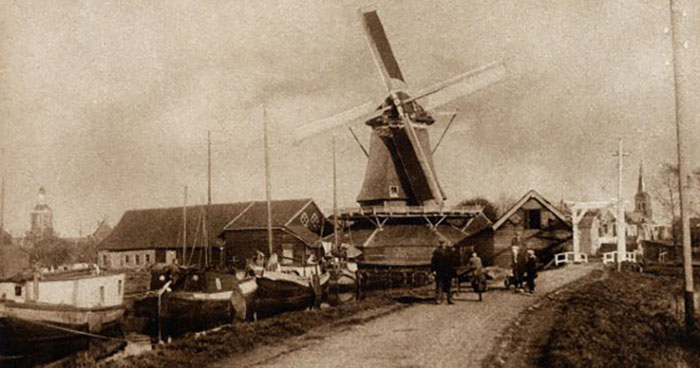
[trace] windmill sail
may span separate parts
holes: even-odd
[[[397,61],[394,55],[383,26],[376,10],[361,12],[361,17],[369,45],[376,64],[384,80],[386,86],[389,91],[393,90],[396,84],[391,81],[396,80],[406,83]]]
[[[433,119],[423,108],[434,108],[503,79],[506,73],[503,62],[496,62],[460,75],[420,91],[412,98],[402,91],[406,85],[404,77],[386,34],[384,27],[375,9],[369,9],[358,12],[373,58],[390,94],[380,109],[375,109],[368,103],[296,129],[298,140],[343,124],[363,119],[373,128],[364,183],[357,201],[364,206],[420,205],[430,207],[443,205],[445,197],[437,179],[433,163],[427,125],[432,124]],[[423,98],[427,101],[422,107],[416,101]]]

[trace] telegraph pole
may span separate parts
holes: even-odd
[[[626,239],[625,220],[624,203],[622,195],[622,185],[623,163],[623,157],[629,155],[623,149],[622,138],[619,138],[618,147],[618,151],[613,155],[618,157],[618,188],[617,211],[616,227],[617,239],[617,270],[621,272],[621,265],[625,258],[626,250]]]
[[[689,132],[686,125],[693,117],[692,106],[697,103],[689,90],[690,81],[688,77],[693,75],[693,49],[696,45],[691,43],[695,36],[690,26],[692,21],[687,15],[693,0],[669,0],[669,7],[670,13],[674,84],[675,94],[675,113],[677,132],[677,144],[679,175],[679,196],[682,231],[684,286],[685,326],[687,335],[693,333],[695,328],[694,311],[694,292],[692,262],[691,237],[690,233],[688,200],[686,191],[688,184],[687,176],[688,166],[685,149],[686,149],[685,135]]]

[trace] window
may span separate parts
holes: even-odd
[[[131,256],[127,255],[126,254],[125,259],[126,264],[129,264],[130,262],[130,257]]]
[[[138,255],[135,255],[135,261],[136,265],[140,265],[141,261],[140,263],[140,255],[136,254]]]
[[[100,301],[103,302],[105,301],[105,290],[104,286],[100,286]]]
[[[145,261],[146,263],[150,263],[151,262],[150,259],[150,254],[146,254],[145,257]]]
[[[398,198],[399,194],[399,190],[398,186],[394,185],[390,185],[392,186],[389,186],[389,192],[390,198]]]
[[[118,280],[118,295],[122,295],[122,280]]]
[[[294,254],[293,245],[291,244],[283,244],[282,247],[282,258],[281,263],[284,264],[289,264],[293,263]]]
[[[540,229],[541,227],[541,211],[539,210],[525,210],[525,220],[526,218],[525,225],[524,223],[526,229]]]
[[[123,266],[124,266],[125,260],[123,255],[120,259],[120,265]]]
[[[22,287],[20,286],[15,286],[15,296],[21,296],[22,294]]]
[[[218,278],[215,278],[215,283],[217,291],[218,290],[222,290],[222,284],[220,278],[216,277]]]
[[[309,218],[307,214],[307,213],[303,212],[300,217],[300,221],[304,226],[308,227],[309,225]]]
[[[103,266],[107,266],[108,262],[108,257],[107,255],[103,255]]]

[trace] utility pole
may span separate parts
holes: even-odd
[[[679,196],[682,231],[684,286],[685,326],[687,336],[695,331],[694,310],[694,292],[692,262],[691,237],[690,233],[688,199],[686,190],[688,185],[688,164],[685,150],[686,146],[685,137],[689,132],[686,125],[693,117],[692,107],[697,103],[694,98],[690,79],[694,74],[693,65],[696,44],[692,44],[696,37],[691,27],[694,17],[688,17],[688,10],[692,8],[693,0],[669,0],[672,48],[674,85],[675,93],[675,113],[677,132],[677,145],[679,176]]]
[[[629,155],[629,154],[623,151],[623,147],[622,138],[619,138],[618,147],[618,151],[613,154],[618,157],[618,187],[617,210],[616,226],[617,240],[617,270],[621,272],[621,265],[625,258],[626,250],[626,233],[624,205],[624,201],[622,195],[622,186],[623,164],[623,157]]]

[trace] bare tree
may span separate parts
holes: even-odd
[[[495,222],[503,212],[500,212],[498,207],[488,200],[482,197],[474,197],[476,198],[466,199],[461,201],[458,205],[460,207],[472,206],[474,205],[483,207],[483,213],[490,221]]]
[[[661,205],[662,214],[672,225],[673,240],[677,243],[680,239],[680,234],[674,225],[679,221],[680,216],[679,195],[678,191],[679,185],[679,171],[677,165],[664,163],[655,178],[654,183],[651,188],[652,196]],[[700,215],[700,175],[700,169],[695,169],[689,179],[690,190],[688,192],[691,216],[696,217]]]

